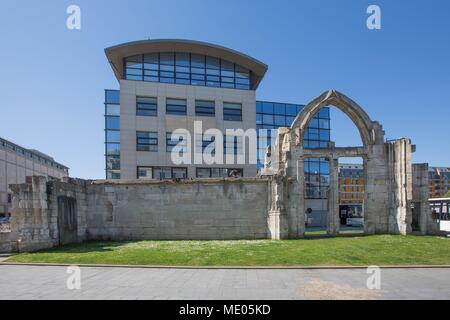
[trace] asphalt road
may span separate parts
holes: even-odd
[[[47,266],[24,266],[0,265],[0,299],[173,299],[254,299],[258,300],[271,299],[444,299],[450,299],[450,268],[424,269],[381,269],[380,289],[370,290],[366,285],[369,274],[363,269],[307,269],[180,269],[124,268],[102,267],[84,267],[80,269],[80,290],[67,288],[67,279],[72,275],[67,273],[67,267]]]

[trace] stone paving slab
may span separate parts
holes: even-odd
[[[0,299],[158,299],[223,299],[240,300],[255,299],[259,300],[272,299],[434,299],[450,299],[450,268],[418,269],[381,269],[381,290],[369,290],[366,286],[368,275],[364,269],[328,269],[324,270],[314,269],[284,269],[275,270],[253,269],[162,269],[140,268],[81,267],[81,290],[67,290],[66,282],[69,275],[65,266],[34,266],[0,265]]]

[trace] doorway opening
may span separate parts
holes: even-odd
[[[327,235],[328,216],[329,206],[328,199],[328,195],[330,191],[330,165],[328,160],[324,158],[309,158],[304,159],[305,179],[305,192],[304,196],[305,202],[305,236]]]

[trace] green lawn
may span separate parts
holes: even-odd
[[[12,257],[6,262],[43,263],[84,264],[156,265],[181,266],[269,266],[366,265],[410,265],[425,264],[430,265],[443,264],[450,265],[450,239],[441,237],[378,235],[376,236],[272,241],[268,240],[248,241],[147,241],[125,242],[92,242],[61,247],[34,253],[23,253]]]

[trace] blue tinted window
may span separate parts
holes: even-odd
[[[274,123],[274,116],[272,115],[268,115],[264,114],[263,117],[263,124],[268,124],[273,125]]]
[[[286,124],[285,120],[285,116],[280,116],[276,115],[274,120],[275,125],[281,126],[285,126]]]
[[[106,107],[106,115],[115,116],[120,116],[120,105],[116,104],[107,104]]]
[[[120,91],[118,90],[105,90],[106,96],[106,101],[104,101],[108,104],[120,104]]]
[[[330,131],[328,130],[320,130],[319,136],[320,134],[320,140],[322,140],[329,141],[330,139]]]
[[[106,138],[108,143],[120,143],[120,131],[115,131],[109,130],[108,129]]]
[[[286,113],[286,111],[285,104],[276,103],[274,106],[274,113],[278,115],[285,115]]]
[[[330,109],[327,107],[323,108],[319,111],[319,116],[320,118],[324,118],[329,119],[330,115]]]
[[[287,116],[286,117],[286,124],[287,126],[291,126],[293,122],[295,119],[295,117]]]
[[[119,117],[107,116],[106,119],[106,129],[120,130],[120,119]]]
[[[263,112],[262,107],[262,102],[257,101],[256,104],[256,111],[257,113],[261,113]]]
[[[175,53],[171,52],[163,52],[140,55],[125,58],[125,79],[151,82],[174,83],[216,87],[231,88],[250,90],[251,86],[250,80],[251,76],[250,70],[223,59],[202,55],[179,52]]]
[[[286,105],[286,113],[287,115],[296,116],[298,112],[297,111],[297,106],[295,105]]]

